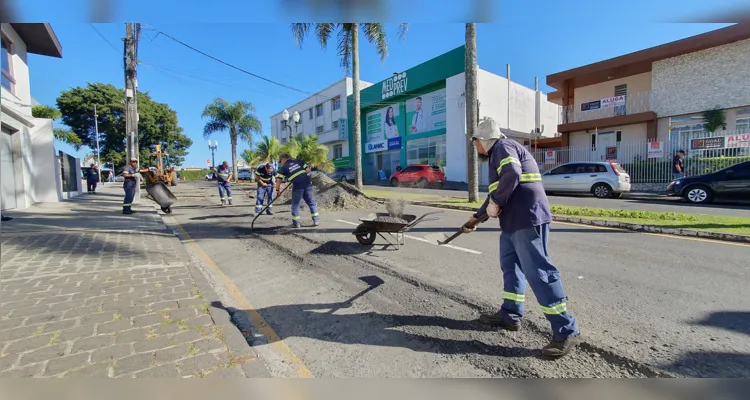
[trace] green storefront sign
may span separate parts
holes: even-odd
[[[388,157],[392,158],[395,151],[400,151],[399,161],[403,167],[407,162],[406,151],[407,141],[446,134],[446,79],[465,72],[465,46],[461,46],[446,53],[386,79],[360,91],[360,118],[362,153],[364,159],[368,159],[368,154],[384,151],[389,151]],[[348,123],[350,154],[354,154],[354,145],[352,125],[353,115],[352,96],[348,96]],[[368,171],[368,163],[358,160],[363,163],[363,170]],[[371,170],[368,175],[373,175]]]
[[[343,157],[338,159],[333,160],[334,167],[337,168],[349,168],[350,166],[350,158],[348,155],[347,157]]]

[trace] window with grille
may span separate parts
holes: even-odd
[[[340,96],[336,96],[336,97],[332,99],[332,108],[334,111],[339,109],[340,107]]]
[[[325,128],[321,125],[322,126],[317,126],[316,129],[316,133],[319,134],[323,133],[324,129]]]
[[[622,84],[624,85],[619,85],[615,86],[614,91],[614,96],[622,96],[627,95],[627,84]]]
[[[739,134],[740,133],[744,134],[746,133],[750,133],[750,118],[741,118],[736,120],[736,128]]]
[[[324,105],[320,104],[316,106],[316,116],[321,117],[319,116],[323,116],[323,106]]]
[[[333,120],[331,126],[332,124],[332,129],[338,129],[339,123],[339,121],[337,120]]]
[[[338,144],[333,146],[333,159],[338,159],[343,157],[343,148],[341,144]]]

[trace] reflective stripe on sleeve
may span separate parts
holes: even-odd
[[[497,168],[498,175],[499,174],[502,168],[506,165],[513,163],[520,165],[521,165],[520,161],[517,159],[513,157],[506,157],[505,159],[501,160],[499,165]]]

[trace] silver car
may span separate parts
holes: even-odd
[[[619,163],[609,162],[575,162],[563,164],[544,173],[542,179],[544,188],[547,193],[590,193],[599,198],[618,198],[631,190],[630,176]]]

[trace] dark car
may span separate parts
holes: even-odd
[[[723,198],[737,200],[746,200],[750,199],[750,161],[733,165],[716,172],[708,174],[677,179],[668,185],[667,191],[670,196],[682,196],[687,202],[703,204],[709,203],[716,198]]]

